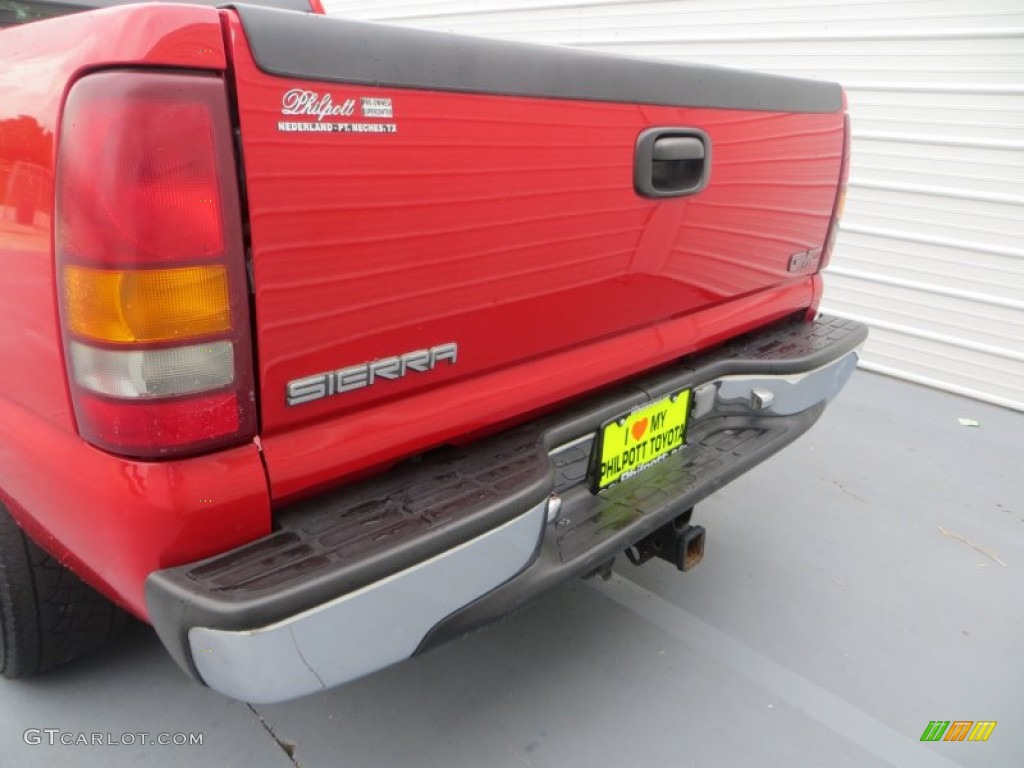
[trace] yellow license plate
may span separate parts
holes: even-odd
[[[600,490],[620,481],[632,477],[685,445],[686,428],[690,402],[690,391],[686,390],[634,411],[626,416],[607,423],[599,433],[595,474],[595,488]]]

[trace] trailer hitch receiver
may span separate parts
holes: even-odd
[[[697,566],[703,558],[705,545],[705,529],[701,526],[690,525],[689,521],[692,509],[671,521],[640,541],[633,547],[626,551],[627,556],[634,565],[641,565],[655,556],[671,563],[680,571],[688,571]]]

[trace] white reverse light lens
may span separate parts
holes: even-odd
[[[234,377],[233,345],[228,340],[196,345],[164,349],[127,351],[95,348],[78,342],[71,342],[70,348],[75,381],[82,387],[99,394],[122,398],[156,398],[190,394],[219,389],[232,384]]]

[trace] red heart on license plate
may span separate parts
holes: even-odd
[[[640,420],[639,420],[632,425],[631,430],[634,440],[639,441],[645,433],[650,419],[646,417]]]

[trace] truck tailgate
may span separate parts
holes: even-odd
[[[250,236],[262,435],[265,445],[280,435],[351,417],[424,392],[446,390],[455,434],[486,427],[487,418],[457,419],[466,382],[526,364],[538,366],[562,353],[728,304],[750,306],[749,297],[787,293],[789,305],[772,305],[772,317],[737,314],[736,324],[766,321],[810,303],[810,279],[828,228],[838,182],[844,129],[842,94],[837,85],[463,38],[245,6],[225,14],[237,96]],[[635,189],[638,136],[649,128],[679,129],[704,140],[709,184],[694,195],[646,198]],[[352,419],[352,427],[318,443],[316,452],[337,453],[348,471],[389,457],[358,446],[368,424]],[[268,467],[277,495],[300,492],[293,460],[269,450]],[[631,365],[637,371],[694,350],[677,341],[656,360],[640,349]],[[597,360],[583,388],[595,388],[623,375],[621,360],[604,370]],[[534,391],[533,405],[567,395]]]

